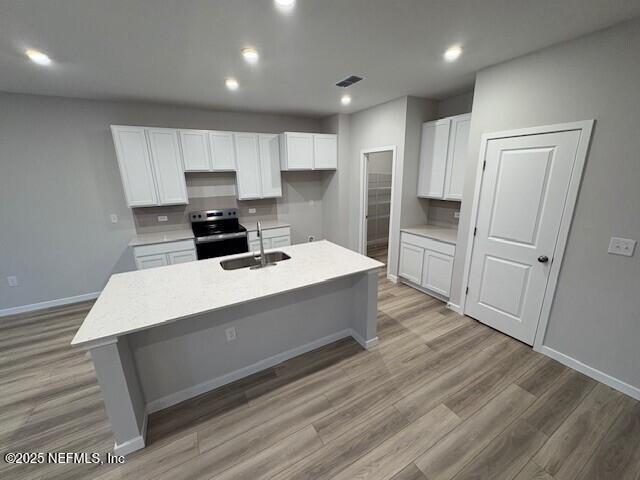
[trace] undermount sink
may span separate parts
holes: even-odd
[[[222,261],[220,264],[224,270],[233,270],[250,267],[257,267],[261,265],[261,261],[259,256],[257,257],[251,255]],[[266,265],[273,265],[277,262],[290,259],[291,257],[285,253],[280,251],[265,253]]]

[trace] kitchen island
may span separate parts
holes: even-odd
[[[238,255],[113,275],[73,339],[72,345],[79,345],[90,351],[116,442],[114,452],[124,455],[144,447],[147,415],[350,335],[366,349],[376,344],[377,292],[378,271],[384,264],[326,241],[279,248],[292,258],[262,269],[223,270],[221,261],[246,255]]]

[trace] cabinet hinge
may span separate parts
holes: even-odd
[[[474,228],[473,236],[475,237],[477,234],[477,227]]]
[[[486,168],[486,161],[483,161],[483,165],[482,170],[484,171]]]
[[[467,285],[465,293],[468,294],[469,292],[469,288]]]

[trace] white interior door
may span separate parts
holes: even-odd
[[[486,164],[482,179],[475,236],[470,269],[465,313],[484,323],[528,344],[533,344],[545,293],[580,139],[580,130],[493,139],[487,141],[485,160]]]

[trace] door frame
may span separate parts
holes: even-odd
[[[397,190],[396,181],[397,183],[396,166],[396,145],[391,145],[360,150],[360,193],[358,227],[358,252],[365,256],[367,251],[366,239],[367,233],[366,218],[365,214],[368,200],[367,196],[368,194],[367,184],[368,180],[367,155],[371,153],[377,153],[390,151],[392,154],[392,176],[389,225],[387,267],[387,274],[389,274],[390,265],[389,264],[389,258],[392,247],[392,233],[396,221],[394,213],[395,200],[394,195]]]
[[[477,225],[479,204],[483,175],[483,163],[486,157],[488,141],[497,139],[574,131],[581,131],[566,198],[547,283],[534,339],[533,349],[537,351],[541,350],[556,290],[558,278],[569,234],[581,181],[588,153],[595,120],[589,120],[540,126],[482,134],[481,139],[480,152],[476,172],[471,213],[471,220],[468,232],[460,303],[463,315],[466,310],[467,295],[466,291],[469,280],[474,243],[474,230]]]

